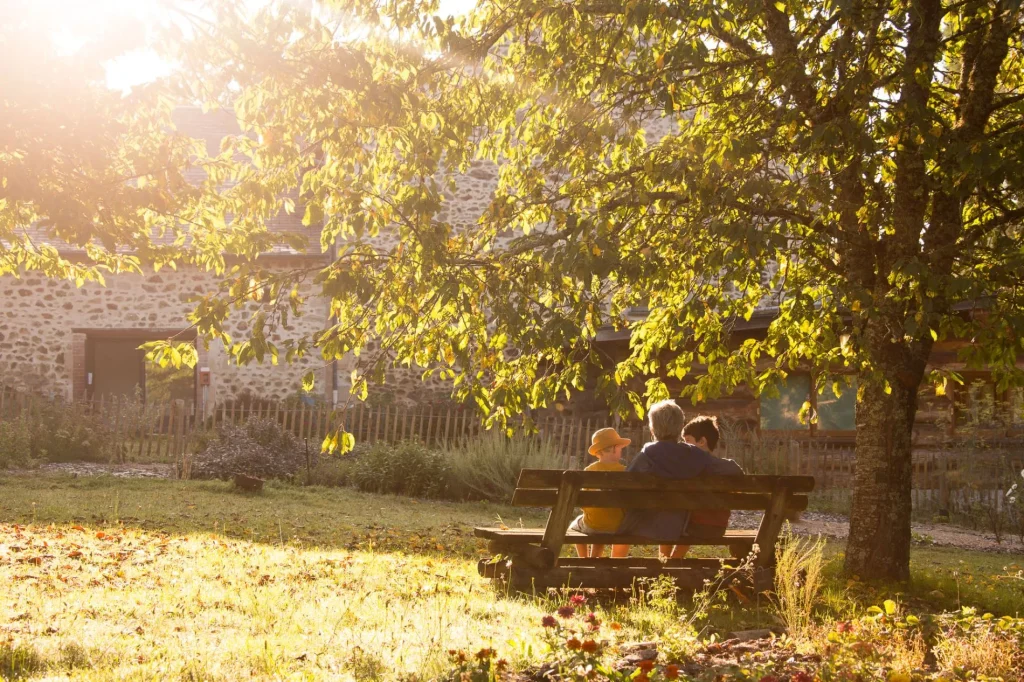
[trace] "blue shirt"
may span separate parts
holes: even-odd
[[[704,475],[742,475],[743,471],[734,461],[718,458],[696,446],[684,442],[658,441],[647,443],[628,467],[627,472],[647,473],[671,479],[686,479]],[[665,540],[679,537],[685,531],[689,521],[689,512],[676,510],[630,509],[626,513],[618,532]]]

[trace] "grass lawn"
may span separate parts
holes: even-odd
[[[446,670],[449,649],[493,646],[516,667],[543,660],[546,651],[540,619],[554,608],[548,599],[500,594],[476,574],[475,559],[486,551],[472,535],[472,526],[502,521],[509,525],[543,523],[543,515],[491,504],[459,504],[370,495],[348,490],[272,485],[261,495],[239,494],[223,483],[37,476],[0,478],[0,675],[13,670],[27,679],[113,680],[360,679],[428,679]],[[917,588],[899,598],[942,607],[956,606],[957,600],[1001,613],[1024,612],[1020,584],[998,579],[1013,567],[1008,557],[923,547],[913,553]],[[621,623],[621,638],[642,640],[656,636],[677,614],[636,600],[597,607],[603,621]],[[893,593],[831,578],[826,605],[836,616],[880,601]],[[763,604],[756,608],[726,607],[711,616],[713,625],[722,629],[769,622],[772,613]]]

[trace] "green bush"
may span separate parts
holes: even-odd
[[[113,444],[109,427],[100,416],[89,414],[61,402],[40,402],[32,405],[18,418],[0,423],[0,468],[7,466],[23,466],[34,460],[57,462],[70,462],[81,461],[104,462],[111,458]]]
[[[339,456],[322,456],[317,466],[311,470],[309,485],[332,487],[353,486],[352,471],[359,452],[358,447],[355,451]]]
[[[353,486],[365,492],[398,494],[418,497],[439,498],[449,497],[450,467],[443,453],[430,449],[418,442],[405,441],[397,444],[377,443],[367,449],[364,453],[351,455],[352,461],[350,476]]]
[[[510,500],[521,470],[525,468],[561,468],[562,458],[551,445],[538,439],[525,436],[509,438],[498,432],[488,432],[464,440],[444,451],[430,448],[418,442],[406,441],[398,444],[378,443],[369,446],[357,445],[354,451],[340,457],[322,459],[312,473],[310,484],[329,486],[352,486],[367,492],[449,499],[457,501],[478,500],[505,502]]]
[[[446,454],[451,470],[451,495],[453,499],[468,500],[486,500],[509,503],[521,470],[525,468],[563,468],[563,458],[550,443],[534,437],[520,435],[510,438],[497,431],[489,431],[464,440],[449,449]]]
[[[53,462],[76,462],[80,461],[105,462],[111,460],[113,440],[110,428],[100,416],[87,414],[60,403],[48,403],[33,418],[33,454],[37,458]]]
[[[29,465],[32,460],[32,437],[31,430],[27,421],[21,418],[11,421],[0,422],[0,469],[12,467],[21,467]]]

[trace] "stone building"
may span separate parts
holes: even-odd
[[[106,287],[89,283],[78,289],[73,282],[49,280],[41,274],[27,273],[20,277],[0,277],[0,385],[66,398],[140,394],[147,399],[184,398],[206,407],[245,397],[274,400],[297,396],[303,375],[313,369],[316,377],[314,395],[328,402],[346,398],[351,367],[346,363],[326,363],[315,351],[296,363],[232,365],[221,343],[197,344],[199,361],[195,370],[172,372],[145,363],[139,344],[158,339],[196,340],[187,319],[192,297],[217,290],[215,276],[193,269],[181,268],[142,275],[127,274],[107,276]],[[299,207],[291,214],[280,214],[267,224],[271,232],[303,234],[308,245],[304,251],[278,245],[260,258],[271,271],[323,266],[329,257],[321,251],[319,226],[302,226],[303,209]],[[479,165],[463,176],[444,218],[456,225],[473,223],[485,207],[497,176],[492,167]],[[239,132],[232,113],[202,112],[196,107],[179,107],[174,116],[180,131],[205,141],[209,151],[216,154],[224,136]],[[417,369],[395,368],[389,376],[385,399],[401,403],[445,400],[451,389],[436,380],[424,385]],[[327,324],[327,300],[313,296],[310,283],[301,317],[290,317],[288,329],[278,330],[269,340],[309,337]],[[227,330],[235,339],[247,337],[249,321],[259,304],[249,303],[245,309],[232,313]],[[51,242],[66,258],[85,258],[84,250]],[[391,238],[383,235],[382,246]]]
[[[215,276],[194,269],[182,268],[143,275],[123,274],[107,276],[106,286],[88,283],[78,289],[73,282],[50,280],[35,272],[0,278],[0,384],[63,397],[131,395],[140,393],[148,399],[185,398],[206,406],[244,395],[278,399],[297,393],[302,375],[311,369],[318,371],[317,391],[328,392],[333,372],[318,357],[308,357],[295,364],[231,366],[221,343],[197,344],[199,363],[194,370],[169,370],[147,365],[139,344],[158,339],[196,340],[196,334],[187,321],[191,297],[217,290]],[[272,231],[304,234],[310,246],[304,253],[281,245],[260,257],[269,269],[290,269],[327,262],[319,249],[319,229],[302,226],[300,212],[277,216],[268,226]],[[188,135],[204,139],[211,150],[216,152],[224,135],[238,131],[230,114],[202,114],[197,108],[182,108],[175,113],[176,123]],[[289,329],[280,331],[277,336],[307,335],[323,327],[327,314],[326,303],[311,298],[302,316],[290,321]],[[258,304],[232,314],[228,330],[235,338],[245,336],[249,319]],[[84,251],[66,244],[54,244],[66,258],[85,258]]]

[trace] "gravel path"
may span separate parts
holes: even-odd
[[[957,547],[962,549],[986,551],[1024,555],[1024,547],[1018,538],[1004,534],[1001,543],[997,543],[993,534],[944,524],[914,523],[912,527],[915,542],[928,545]],[[845,539],[849,532],[849,519],[841,515],[817,512],[802,512],[799,520],[792,523],[793,532],[802,535],[819,535],[834,539]],[[746,529],[756,528],[760,519],[759,512],[734,511],[731,518],[731,527]]]
[[[87,462],[73,462],[71,463],[47,463],[33,469],[14,470],[3,472],[7,475],[22,476],[30,476],[56,473],[77,476],[88,476],[109,475],[120,478],[172,478],[173,470],[172,465],[155,463],[108,464]]]

